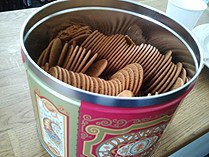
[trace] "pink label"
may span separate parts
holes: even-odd
[[[82,102],[80,110],[80,122],[78,138],[78,157],[91,157],[124,156],[145,156],[149,155],[156,146],[157,142],[171,118],[172,115],[176,108],[176,107],[165,108],[160,108],[160,110],[156,110],[152,108],[124,108],[108,107],[96,105],[84,102]]]

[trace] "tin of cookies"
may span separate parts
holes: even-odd
[[[62,50],[60,55],[59,58],[57,65],[62,67],[63,65],[66,54],[67,53],[69,44],[67,43],[65,43]]]
[[[85,73],[90,76],[95,77],[99,77],[105,69],[107,67],[108,61],[106,59],[103,59],[99,60],[91,65],[87,70]]]
[[[87,69],[91,66],[95,59],[97,58],[98,54],[97,53],[93,55],[90,59],[85,65],[82,69],[81,72],[84,73],[85,73]]]
[[[119,97],[134,97],[134,93],[132,91],[128,90],[124,90],[117,95]]]
[[[59,38],[55,38],[57,39],[54,39],[54,41],[51,47],[49,57],[49,65],[50,67],[56,65],[59,58],[60,54],[62,50],[62,42]]]

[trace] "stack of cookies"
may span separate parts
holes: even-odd
[[[96,30],[91,30],[89,26],[82,25],[71,25],[64,30],[60,31],[56,36],[48,45],[38,58],[37,64],[54,77],[66,83],[81,89],[100,94],[103,94],[113,96],[138,96],[153,95],[167,92],[174,89],[178,88],[186,83],[188,80],[185,68],[182,65],[182,63],[176,63],[172,62],[172,50],[162,54],[157,48],[145,42],[144,37],[139,45],[128,35],[118,34],[106,35]]]

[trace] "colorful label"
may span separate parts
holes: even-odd
[[[69,130],[67,126],[69,122],[69,117],[62,113],[58,111],[58,110],[50,101],[43,97],[41,97],[37,94],[34,95],[36,95],[36,99],[38,111],[39,121],[41,133],[42,138],[46,145],[52,153],[56,156],[63,157],[67,157],[68,155],[68,150],[67,152],[68,146],[68,140],[67,135],[69,132]]]
[[[72,99],[66,97],[58,93],[50,88],[45,84],[32,72],[29,70],[27,70],[28,76],[29,84],[34,112],[35,117],[37,125],[37,129],[39,134],[40,140],[44,147],[50,155],[58,157],[65,157],[76,156],[77,150],[78,125],[78,122],[80,101],[72,98]]]
[[[172,115],[175,109],[171,107],[169,111],[161,110],[162,113],[154,112],[148,112],[144,114],[139,114],[141,113],[136,110],[140,111],[140,108],[125,109],[110,107],[104,107],[98,106],[91,104],[82,102],[80,112],[80,121],[78,141],[78,156],[81,157],[127,157],[134,156],[132,157],[148,156],[155,150],[158,141],[171,118]]]

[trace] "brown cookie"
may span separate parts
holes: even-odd
[[[62,50],[60,55],[59,58],[57,65],[63,67],[66,54],[67,53],[69,44],[67,43],[65,43]]]
[[[69,84],[75,87],[77,87],[77,79],[74,72],[70,71],[69,70],[69,74],[70,78],[69,76],[70,80],[67,81],[71,83]]]
[[[62,79],[63,77],[61,68],[58,66],[56,66],[56,67],[58,71],[58,79],[62,81]]]
[[[81,73],[78,73],[80,77],[80,80],[81,84],[80,89],[86,90],[86,81],[85,74]]]
[[[176,81],[171,88],[171,90],[173,90],[178,88],[184,85],[184,82],[182,78],[178,77]]]
[[[71,57],[74,49],[74,45],[70,45],[67,51],[66,58],[64,62],[64,63],[63,67],[67,69],[69,68],[67,68]]]
[[[96,34],[98,33],[98,30],[96,30],[90,34],[83,42],[80,46],[82,47],[86,47],[86,46],[89,42],[89,41],[93,40],[92,39],[95,35]]]
[[[104,94],[104,82],[101,80],[103,79],[97,78],[96,79],[98,83],[99,88],[98,93],[100,94]]]
[[[62,74],[62,81],[66,83],[68,83],[68,79],[65,69],[61,68]]]
[[[92,77],[91,76],[93,83],[92,87],[93,85],[93,91],[91,92],[98,93],[99,91],[99,84],[96,78]]]
[[[177,63],[176,65],[177,69],[175,75],[174,76],[166,88],[163,92],[163,93],[169,90],[173,85],[176,81],[181,71],[183,66],[182,67],[182,63]]]
[[[57,39],[54,39],[54,41],[51,47],[49,57],[49,66],[51,67],[57,64],[60,54],[62,50],[62,42],[59,38],[55,38]]]
[[[84,67],[86,65],[87,61],[89,58],[91,54],[91,50],[86,51],[86,49],[84,49],[85,53],[84,51],[85,55],[83,59],[82,60],[82,61],[78,67],[79,68],[75,68],[77,69],[76,72],[81,72],[81,71]]]
[[[108,61],[106,59],[102,59],[94,63],[89,67],[85,73],[90,76],[95,77],[99,77],[105,69],[107,67]]]
[[[81,82],[81,78],[79,74],[80,73],[74,73],[76,80],[76,86],[74,87],[81,88],[82,83]]]
[[[110,79],[118,79],[120,82],[122,86],[122,90],[125,90],[126,88],[126,79],[124,75],[121,71],[118,71],[118,72],[113,75],[112,75]],[[127,74],[128,76],[128,71]]]
[[[97,53],[93,55],[90,59],[85,65],[82,69],[81,72],[81,73],[85,73],[87,69],[91,66],[95,59],[97,58],[98,54]]]
[[[79,46],[76,46],[73,50],[72,54],[69,59],[68,64],[67,62],[66,69],[67,69],[71,71],[73,68],[72,64],[73,64],[74,59],[75,61],[75,57],[79,49]]]
[[[77,72],[81,72],[79,71],[78,71],[78,67],[79,67],[83,60],[85,55],[86,55],[86,51],[87,52],[85,48],[80,47],[79,50],[80,48],[80,53],[78,53],[79,55],[77,60],[74,66],[73,65],[73,70],[71,71]]]
[[[171,67],[170,65],[169,69],[157,84],[155,88],[151,91],[151,94],[154,94],[156,92],[161,93],[162,90],[163,92],[163,90],[166,86],[167,85],[166,82],[169,78],[169,75],[170,77],[175,68],[175,65],[171,63]]]
[[[106,82],[108,83],[110,88],[109,89],[109,95],[114,96],[116,95],[116,91],[115,86],[112,81],[112,80]]]
[[[46,48],[41,54],[38,59],[37,64],[40,66],[44,66],[42,64],[43,58],[46,52]]]
[[[74,66],[78,63],[79,59],[81,56],[83,49],[82,47],[78,47],[77,51],[74,53],[76,53],[72,61],[72,65],[71,63],[69,70],[70,68],[70,70],[75,72],[76,70],[76,66]]]
[[[185,83],[186,82],[186,78],[187,76],[185,68],[182,68],[182,70],[179,76],[183,81]]]
[[[128,90],[124,90],[117,95],[119,97],[134,97],[134,93],[132,91]]]
[[[58,79],[58,69],[55,67],[51,67],[49,70],[49,74]]]
[[[49,44],[47,47],[44,51],[45,51],[44,54],[41,65],[43,65],[47,62],[49,62],[49,59],[51,51],[52,46],[54,43],[55,39],[53,39]],[[51,67],[51,66],[50,65],[50,67]]]
[[[125,39],[127,44],[130,45],[134,44],[135,46],[135,44],[131,38],[127,35],[125,35]]]
[[[166,81],[163,85],[158,91],[158,93],[162,93],[162,92],[168,85],[173,78],[175,74],[177,69],[175,65],[173,63],[174,67],[172,68],[172,72]],[[163,91],[166,92],[168,91]]]
[[[156,73],[159,73],[157,72],[163,68],[161,67],[165,67],[165,64],[171,61],[172,58],[171,57],[172,51],[168,51],[165,55],[164,54],[162,58],[161,56],[161,58],[157,65],[150,70],[152,71],[145,71],[144,75],[145,77],[144,76],[144,81],[147,81],[147,79],[150,83],[149,79],[156,75]]]
[[[90,34],[82,34],[73,38],[69,41],[69,44],[73,44],[71,43],[76,42],[77,45],[81,45],[87,38]]]
[[[156,77],[152,77],[154,78],[150,80],[150,81],[145,88],[147,88],[146,91],[147,93],[151,92],[152,95],[153,93],[153,88],[160,83],[160,82],[166,75],[170,69],[171,65],[172,67],[172,62],[167,62],[167,64],[165,64],[163,68],[157,73],[158,74],[154,76]],[[155,94],[155,91],[154,92]]]

